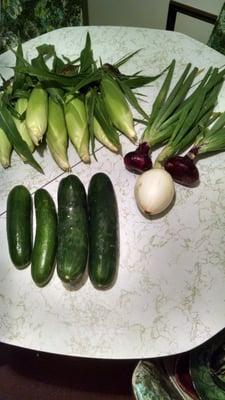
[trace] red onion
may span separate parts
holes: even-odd
[[[169,172],[175,182],[185,186],[192,187],[196,186],[199,182],[199,173],[193,159],[186,155],[187,156],[173,156],[168,159],[167,160],[164,165],[165,168],[167,172]]]
[[[140,174],[152,168],[152,162],[149,153],[150,149],[149,145],[145,142],[140,144],[139,144],[138,148],[134,151],[127,153],[124,158],[124,162],[127,169],[131,172],[138,174]]]

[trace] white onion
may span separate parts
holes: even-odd
[[[167,208],[171,203],[174,197],[175,193],[175,189],[173,180],[171,176],[168,172],[163,169],[159,169],[155,168],[157,169],[152,169],[145,172],[138,177],[135,186],[134,191],[136,202],[140,210],[144,213],[150,215],[155,215],[160,213],[167,209]]]

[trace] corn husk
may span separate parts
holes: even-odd
[[[120,151],[120,147],[117,146],[113,143],[110,140],[100,124],[96,118],[94,117],[93,123],[94,135],[98,141],[112,151],[117,153]]]
[[[47,92],[43,89],[39,87],[35,87],[31,92],[28,102],[26,113],[26,125],[30,136],[33,142],[37,146],[42,140],[43,136],[45,133],[47,128],[48,112],[48,96]]]
[[[136,133],[134,129],[134,125],[133,118],[132,114],[126,99],[120,88],[115,80],[111,78],[107,77],[103,77],[101,83],[101,92],[108,112],[114,126],[120,131],[133,141],[137,140],[136,139]]]
[[[87,117],[84,101],[80,98],[76,97],[71,100],[66,101],[64,108],[66,124],[68,133],[70,139],[81,159],[83,161],[86,163],[90,162],[89,145],[89,133]]]
[[[14,117],[14,121],[19,132],[22,138],[27,144],[29,148],[30,151],[33,152],[35,148],[35,146],[30,136],[27,128],[25,119],[23,120],[17,119],[19,118]],[[15,108],[17,112],[21,115],[26,111],[28,103],[28,100],[25,98],[19,98],[16,103]]]
[[[52,156],[57,164],[62,170],[67,171],[71,170],[68,159],[67,153],[68,141],[68,137],[63,108],[61,104],[57,103],[53,98],[49,97],[48,114],[48,126],[46,134],[46,138],[47,144]]]
[[[12,146],[7,136],[2,128],[0,128],[0,164],[1,164],[3,168],[7,168],[10,166],[11,160]]]

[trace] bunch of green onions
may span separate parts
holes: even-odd
[[[191,187],[196,186],[199,182],[199,172],[196,163],[197,159],[203,155],[208,155],[225,150],[225,113],[219,113],[212,116],[209,121],[210,126],[206,126],[203,128],[201,128],[192,145],[185,155],[175,155],[168,158],[165,163],[164,167],[170,174],[173,178],[174,181],[182,185]]]
[[[180,160],[178,155],[184,151],[203,136],[206,141],[206,136],[205,132],[209,132],[208,128],[218,116],[218,113],[214,113],[214,109],[217,103],[217,99],[224,79],[225,69],[211,68],[208,69],[199,83],[193,84],[195,77],[200,74],[197,68],[191,69],[191,64],[187,65],[174,87],[168,95],[169,90],[175,66],[175,61],[173,61],[168,71],[167,75],[157,96],[154,102],[150,116],[143,134],[141,142],[136,150],[127,154],[124,159],[126,168],[132,172],[140,174],[152,167],[150,152],[159,146],[164,146],[157,156],[154,164],[154,168],[165,168],[177,182],[190,186],[198,181],[198,174],[191,168],[193,176],[186,179],[187,174],[182,176],[182,170],[178,168],[178,163],[174,160]],[[224,148],[221,131],[225,122],[221,116],[215,126],[212,132],[216,131],[219,136],[213,138],[214,146],[212,144],[212,137],[210,133],[210,140],[212,151],[217,151]],[[198,154],[207,148],[199,145]],[[194,148],[197,148],[197,141]],[[221,129],[217,129],[218,125]]]

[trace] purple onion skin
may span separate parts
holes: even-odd
[[[136,174],[140,174],[152,168],[152,162],[149,153],[150,149],[149,145],[145,142],[140,144],[139,144],[138,148],[134,151],[127,153],[124,157],[124,163],[126,168],[131,172]]]
[[[189,158],[186,154],[186,156],[173,156],[171,157],[165,162],[164,167],[167,172],[171,175],[174,181],[180,184],[185,186],[192,187],[197,186],[199,183],[199,173],[193,159]]]

